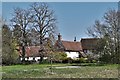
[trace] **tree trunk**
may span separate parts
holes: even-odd
[[[22,62],[25,62],[25,46],[23,44],[22,49]]]
[[[42,63],[44,55],[43,57],[43,47],[42,36],[40,34],[40,48],[39,52],[40,56],[40,62],[38,63]]]

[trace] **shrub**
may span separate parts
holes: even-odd
[[[66,58],[61,62],[64,63],[72,63],[73,61],[73,59],[69,57],[67,58]]]
[[[75,60],[74,58],[72,62],[75,63],[80,63],[80,62],[79,58],[76,58]]]
[[[103,55],[98,59],[103,63],[111,63],[111,55],[107,54],[103,54],[105,55]]]
[[[87,61],[87,59],[85,58],[81,58],[79,59],[80,63],[86,63]]]
[[[42,63],[49,63],[51,62],[47,59],[43,59]]]
[[[96,60],[92,60],[92,63],[96,63],[97,61]]]
[[[49,57],[48,56],[48,60],[49,62],[52,58],[52,61],[56,63],[60,63],[67,58],[67,54],[66,54],[63,52],[54,52],[48,55]]]

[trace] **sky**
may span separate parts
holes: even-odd
[[[119,2],[119,0],[0,0],[0,1],[5,2]]]
[[[57,18],[57,23],[58,21],[57,25],[59,32],[62,36],[63,41],[64,40],[73,41],[75,36],[77,39],[77,41],[80,41],[81,38],[87,38],[89,37],[87,33],[86,35],[87,29],[87,28],[93,26],[94,22],[99,19],[99,20],[103,20],[103,17],[104,13],[111,9],[117,9],[118,7],[118,3],[116,2],[48,2],[48,4],[50,8],[51,9],[55,11],[55,15]],[[31,2],[3,2],[2,5],[2,14],[3,18],[7,20],[8,22],[12,17],[13,9],[16,7],[25,8],[29,8],[29,4],[30,6]]]

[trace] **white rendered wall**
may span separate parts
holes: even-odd
[[[79,57],[79,52],[65,52],[67,55],[67,57],[72,57],[70,58],[74,59]]]
[[[29,57],[29,60],[33,60],[33,57]]]
[[[40,58],[41,57],[35,57],[35,59],[37,62]]]
[[[32,61],[34,57],[28,57],[30,58],[25,58],[25,60]],[[35,57],[35,61],[36,61],[40,60],[40,57]],[[45,59],[47,59],[47,57],[42,58]],[[21,60],[23,59],[21,58],[20,58]]]

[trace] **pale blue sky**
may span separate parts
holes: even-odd
[[[97,19],[101,19],[102,21],[102,18],[105,12],[109,10],[110,9],[117,9],[118,7],[118,3],[116,2],[55,2],[50,3],[48,2],[49,5],[51,9],[53,9],[55,12],[56,18],[57,16],[58,21],[57,25],[60,33],[61,33],[62,37],[63,40],[67,40],[71,41],[74,40],[75,35],[76,36],[78,41],[79,41],[81,37],[82,38],[88,37],[86,33],[88,27],[92,26],[93,25],[95,20]],[[13,8],[17,7],[24,8],[28,8],[31,3],[25,2],[21,3],[23,2],[3,2],[2,5],[2,13],[4,14],[2,14],[5,19],[9,20],[11,17],[11,13],[13,12]]]
[[[118,2],[120,0],[0,0],[3,2]]]

